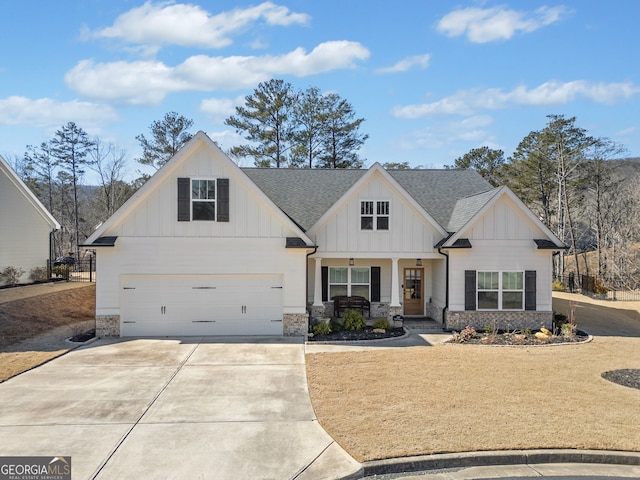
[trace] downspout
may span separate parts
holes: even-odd
[[[48,274],[48,279],[50,282],[50,280],[52,276],[52,271],[54,258],[53,245],[55,232],[58,230],[54,228],[54,229],[50,231],[49,238],[49,261],[47,266]]]
[[[445,253],[440,249],[443,247],[438,247],[438,253],[442,255],[446,258],[446,267],[445,269],[446,273],[445,296],[445,305],[442,311],[443,330],[447,330],[446,323],[446,313],[448,309],[449,305],[449,254]]]
[[[306,259],[305,268],[306,272],[305,291],[305,307],[307,307],[308,300],[308,296],[309,276],[308,274],[309,270],[309,256],[316,254],[319,247],[316,245],[312,247],[314,250],[306,255]],[[309,321],[311,317],[311,312],[309,311],[308,310],[309,316]]]

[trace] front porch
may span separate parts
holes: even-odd
[[[446,276],[444,258],[436,254],[429,254],[432,258],[401,258],[313,257],[309,258],[308,301],[312,319],[329,318],[334,316],[334,305],[333,298],[339,296],[362,296],[370,302],[370,319],[385,318],[392,321],[399,316],[406,318],[429,318],[442,323],[446,290],[445,286]]]

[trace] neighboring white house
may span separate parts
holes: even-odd
[[[20,279],[21,283],[29,282],[30,274],[33,269],[38,267],[47,268],[47,260],[50,260],[50,233],[60,228],[59,224],[19,177],[5,160],[0,155],[0,273],[7,267],[15,267],[21,269],[25,272]],[[0,276],[0,285],[7,283],[4,278]]]
[[[513,328],[551,326],[551,275],[552,253],[565,247],[507,187],[493,188],[474,171],[444,170],[409,170],[387,171],[377,163],[366,170],[281,169],[239,168],[201,131],[84,243],[96,249],[98,257],[96,313],[98,336],[164,335],[235,335],[250,334],[303,335],[307,331],[309,312],[315,317],[331,316],[335,295],[362,296],[371,303],[371,317],[403,315],[434,318],[446,328],[460,329],[468,324],[482,326],[493,320]]]

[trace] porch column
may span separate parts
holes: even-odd
[[[397,307],[401,306],[400,303],[400,294],[399,296],[400,286],[399,279],[398,264],[399,258],[392,258],[391,284],[391,298],[390,307]]]
[[[315,257],[315,272],[314,291],[313,306],[323,306],[322,295],[322,259],[321,257]]]

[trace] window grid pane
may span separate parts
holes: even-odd
[[[380,215],[389,215],[389,202],[387,201],[379,201],[381,202],[377,202],[377,214]]]
[[[330,283],[334,284],[338,283],[345,284],[347,283],[347,267],[331,267],[330,270]]]
[[[362,201],[361,204],[361,214],[366,215],[373,215],[373,201]]]

